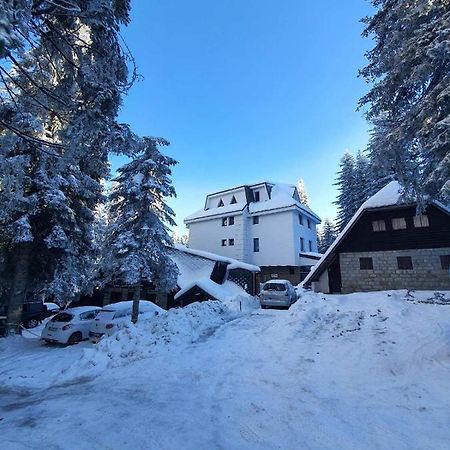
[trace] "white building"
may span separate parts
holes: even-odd
[[[320,218],[306,206],[300,203],[295,186],[266,182],[241,186],[207,195],[204,208],[189,216],[184,221],[189,231],[189,248],[207,251],[232,258],[261,267],[261,281],[272,278],[285,278],[297,283],[309,272],[309,268],[316,263],[320,256],[317,252],[317,236],[316,227],[320,222]]]

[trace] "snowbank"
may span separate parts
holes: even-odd
[[[40,329],[33,334],[26,332],[26,339],[20,336],[6,338],[0,340],[0,375],[3,387],[18,389],[53,387],[75,382],[80,379],[93,378],[110,369],[127,365],[135,361],[150,357],[157,353],[170,351],[191,344],[227,322],[249,313],[260,306],[258,300],[246,294],[237,296],[229,295],[222,301],[210,301],[193,303],[183,308],[177,308],[161,312],[157,315],[143,315],[136,325],[129,324],[110,337],[104,336],[97,345],[86,342],[67,347],[45,345],[38,338]],[[14,355],[16,363],[12,364],[11,359]]]

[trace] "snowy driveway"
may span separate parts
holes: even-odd
[[[61,382],[38,388],[40,380],[44,384],[52,372],[47,364],[57,367],[62,358],[83,359],[89,344],[66,348],[45,348],[32,341],[17,355],[19,370],[5,363],[9,350],[0,351],[0,376],[9,377],[5,388],[0,388],[0,429],[3,449],[45,448],[50,449],[289,449],[450,449],[450,306],[412,304],[398,298],[377,295],[321,297],[310,293],[288,311],[258,310],[210,328],[188,344],[155,343],[153,352],[143,355],[121,344],[122,360],[126,361],[99,372],[93,369],[82,372],[79,366],[75,377],[73,369],[61,370]],[[99,358],[91,358],[89,365],[103,367]],[[28,377],[26,390],[21,381],[13,377]],[[112,343],[107,352],[110,359],[114,349]]]

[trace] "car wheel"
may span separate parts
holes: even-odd
[[[75,332],[69,337],[68,342],[70,344],[75,344],[79,343],[82,339],[82,334],[79,332]]]
[[[29,319],[25,324],[25,328],[34,328],[38,326],[39,322],[37,319]]]

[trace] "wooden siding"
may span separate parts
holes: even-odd
[[[351,252],[416,249],[450,247],[450,216],[431,204],[424,213],[429,217],[429,227],[418,228],[414,227],[413,219],[416,212],[415,206],[399,207],[376,210],[369,210],[365,212],[342,242],[338,247],[337,252]],[[392,219],[403,217],[406,219],[406,229],[396,230],[392,229]],[[372,221],[377,220],[385,220],[386,226],[386,231],[374,232],[372,228]]]

